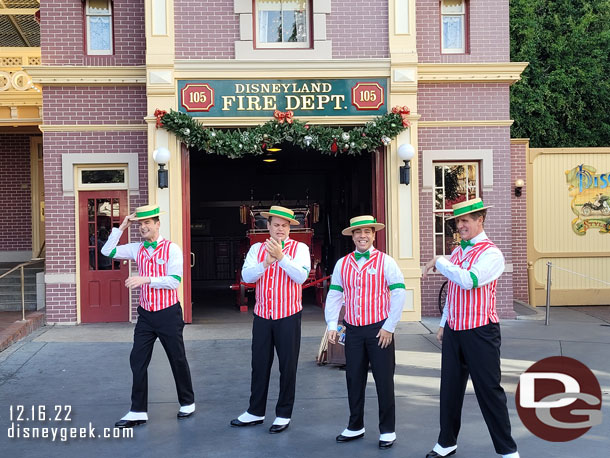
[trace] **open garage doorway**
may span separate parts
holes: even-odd
[[[193,323],[204,322],[212,316],[216,318],[239,313],[239,292],[232,289],[250,243],[246,235],[249,226],[244,223],[244,208],[267,208],[276,204],[291,208],[315,208],[316,218],[311,220],[313,232],[311,251],[319,253],[320,268],[325,275],[330,275],[337,260],[354,248],[351,239],[341,235],[341,230],[348,225],[350,217],[362,214],[375,214],[380,221],[385,220],[385,186],[383,174],[383,149],[371,155],[367,153],[357,156],[322,154],[318,152],[306,152],[297,147],[284,145],[281,150],[270,154],[233,159],[197,151],[190,151],[190,195],[191,251],[194,257],[194,265],[191,271]],[[321,312],[316,295],[316,287],[303,290],[303,307]],[[385,249],[385,233],[381,232],[375,244],[378,248]],[[250,293],[247,298],[250,314],[254,305],[254,296]],[[267,227],[260,222],[260,228]]]

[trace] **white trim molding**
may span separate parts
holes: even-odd
[[[76,273],[64,273],[58,274],[60,273],[54,274],[46,273],[44,279],[46,284],[76,284]]]
[[[449,161],[480,161],[482,188],[488,191],[493,189],[493,165],[494,163],[493,150],[489,149],[475,149],[471,150],[422,150],[422,190],[432,191],[434,184],[434,162]]]
[[[254,36],[256,32],[253,28],[254,2],[250,0],[234,0],[234,13],[239,15],[240,31],[240,40],[234,41],[235,53],[235,60],[291,60],[298,56],[298,60],[309,60],[332,59],[332,41],[327,39],[326,30],[326,17],[331,11],[331,0],[312,0],[313,34],[312,40],[313,48],[304,48],[254,49]]]
[[[96,153],[92,154],[84,153],[76,153],[72,154],[62,154],[62,187],[64,196],[74,196],[74,165],[94,165],[117,164],[127,164],[128,172],[128,183],[130,193],[139,192],[139,184],[138,153],[112,153],[102,154]]]

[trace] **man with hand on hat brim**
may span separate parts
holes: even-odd
[[[113,228],[111,233],[101,251],[103,255],[116,259],[122,259],[136,261],[139,275],[128,277],[124,285],[129,288],[141,287],[137,322],[134,332],[134,342],[130,357],[130,364],[133,376],[131,401],[131,410],[114,426],[127,429],[147,422],[148,385],[147,370],[150,362],[155,341],[159,338],[167,354],[175,381],[180,407],[176,417],[180,419],[191,417],[195,410],[194,396],[189,365],[186,356],[183,338],[184,325],[182,308],[178,300],[177,288],[180,284],[183,272],[183,255],[179,246],[160,236],[160,210],[158,205],[149,205],[136,208],[136,212],[126,217],[118,228]],[[129,228],[132,222],[139,222],[139,232],[145,242],[116,246],[125,229]]]
[[[294,404],[297,366],[300,347],[302,298],[302,285],[308,277],[311,266],[311,261],[309,249],[306,244],[289,239],[290,225],[299,225],[292,210],[279,206],[272,206],[268,212],[261,212],[263,216],[268,218],[267,227],[271,236],[263,243],[255,243],[250,247],[242,269],[242,279],[248,283],[256,283],[256,301],[254,311],[252,338],[252,356],[251,395],[247,411],[231,421],[231,426],[240,427],[262,424],[265,414],[270,373],[274,357],[274,348],[278,355],[280,375],[280,390],[276,408],[276,417],[268,432],[275,434],[287,429],[290,423]]]
[[[394,375],[395,367],[395,351],[394,332],[403,310],[406,293],[403,275],[394,259],[373,247],[376,232],[384,228],[384,224],[378,223],[370,214],[350,219],[350,226],[342,231],[342,235],[351,236],[355,246],[355,251],[340,259],[334,268],[325,307],[325,318],[327,323],[329,343],[336,343],[338,318],[344,301],[346,306],[344,324],[346,328],[345,341],[346,375],[350,414],[348,426],[335,440],[341,443],[364,437],[364,413],[365,391],[370,363],[377,388],[379,409],[379,448],[384,449],[390,448],[396,440],[395,425]]]
[[[462,242],[453,251],[449,260],[441,256],[434,257],[424,267],[423,278],[436,269],[448,279],[447,299],[437,336],[442,346],[440,405],[440,431],[437,443],[425,458],[445,457],[456,453],[457,439],[461,424],[461,412],[467,382],[470,374],[480,407],[497,453],[506,458],[518,458],[517,446],[512,437],[505,393],[501,385],[500,350],[501,340],[499,320],[496,310],[496,292],[497,280],[504,271],[505,263],[502,253],[489,239],[483,229],[488,208],[479,197],[453,205],[453,216],[447,219],[454,219]]]

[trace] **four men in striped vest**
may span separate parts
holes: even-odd
[[[424,277],[434,269],[449,279],[447,302],[437,335],[442,347],[440,414],[441,429],[437,443],[427,458],[455,455],[463,401],[468,375],[472,378],[478,401],[497,452],[505,458],[519,458],[511,433],[505,393],[500,384],[500,328],[495,306],[497,280],[504,270],[504,256],[487,237],[483,228],[487,208],[479,198],[452,206],[461,241],[449,260],[437,255],[425,266]],[[379,406],[379,448],[390,448],[396,440],[394,386],[395,354],[394,331],[401,315],[406,294],[403,275],[394,259],[372,247],[376,232],[385,227],[369,215],[352,218],[343,235],[351,236],[356,250],[338,261],[333,272],[325,310],[329,342],[336,343],[339,313],[344,304],[346,374],[350,413],[348,427],[336,438],[337,442],[348,442],[364,436],[364,403],[369,364],[376,383]],[[273,205],[263,216],[268,218],[269,240],[251,246],[242,269],[243,281],[257,284],[252,337],[252,372],[250,400],[248,410],[230,423],[237,427],[260,424],[264,421],[270,373],[275,351],[279,354],[280,392],[276,407],[276,418],[268,432],[279,433],[289,426],[293,408],[301,331],[302,288],[311,268],[309,247],[289,238],[290,226],[299,224],[291,209]],[[177,291],[182,276],[183,258],[179,247],[160,236],[159,206],[151,205],[138,208],[113,230],[101,252],[110,258],[136,260],[139,275],[129,277],[125,283],[128,288],[141,287],[140,304],[130,360],[133,378],[131,411],[116,423],[116,427],[132,427],[147,422],[147,371],[155,340],[159,337],[169,359],[177,389],[180,406],[178,418],[190,417],[195,411],[193,388],[182,335],[184,324]],[[116,246],[122,234],[135,221],[139,221],[143,242]]]
[[[440,398],[440,432],[437,444],[425,457],[430,458],[442,457],[455,454],[457,447],[457,437],[460,429],[462,404],[469,375],[472,379],[477,399],[497,453],[506,458],[518,458],[517,446],[512,437],[505,392],[501,386],[500,351],[501,338],[498,316],[496,312],[496,284],[505,267],[504,258],[499,249],[488,239],[483,227],[487,208],[480,198],[453,205],[453,214],[462,243],[452,252],[450,260],[438,255],[428,262],[424,270],[424,279],[432,270],[437,270],[449,280],[446,304],[436,337],[442,345],[441,387]]]
[[[136,261],[139,275],[128,277],[125,284],[128,288],[141,288],[137,322],[134,332],[134,342],[130,357],[130,363],[133,376],[131,410],[114,426],[124,428],[146,423],[147,419],[148,385],[147,369],[150,362],[155,341],[159,338],[168,357],[176,385],[180,407],[176,417],[180,419],[190,417],[195,411],[194,396],[189,365],[186,356],[183,338],[184,323],[181,305],[178,300],[177,290],[183,274],[183,256],[180,247],[159,235],[160,224],[159,217],[161,213],[158,205],[149,205],[137,208],[135,213],[127,216],[118,228],[114,228],[101,250],[102,254],[111,258]],[[125,230],[129,228],[133,221],[138,221],[140,225],[139,230],[144,242],[117,246],[118,241]]]
[[[351,236],[355,246],[355,251],[340,259],[334,269],[325,308],[325,316],[329,332],[328,341],[336,344],[338,319],[342,305],[345,304],[344,324],[346,328],[345,344],[346,374],[350,414],[347,428],[335,438],[337,442],[348,442],[365,436],[364,413],[365,391],[370,363],[377,388],[379,409],[379,448],[390,448],[396,439],[394,385],[395,355],[394,330],[401,316],[406,294],[403,275],[394,259],[373,247],[376,232],[384,228],[383,224],[377,222],[373,216],[366,215],[350,219],[350,226],[342,231],[343,235]]]
[[[280,391],[276,407],[276,417],[268,432],[279,433],[289,427],[295,396],[296,376],[301,336],[302,285],[309,276],[311,265],[310,251],[306,244],[289,239],[290,225],[299,225],[292,210],[279,206],[272,206],[269,211],[260,213],[269,219],[267,225],[271,237],[263,243],[255,243],[250,247],[242,269],[242,279],[248,283],[256,283],[256,301],[254,311],[252,338],[252,357],[251,394],[248,410],[229,423],[233,426],[240,427],[261,424],[265,417],[266,406],[270,373],[274,357],[274,348],[278,355],[280,375]]]

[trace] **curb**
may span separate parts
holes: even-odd
[[[44,325],[45,313],[40,311],[27,313],[25,321],[20,320],[16,321],[3,330],[0,331],[0,353],[4,350],[21,339],[27,336],[37,329]]]

